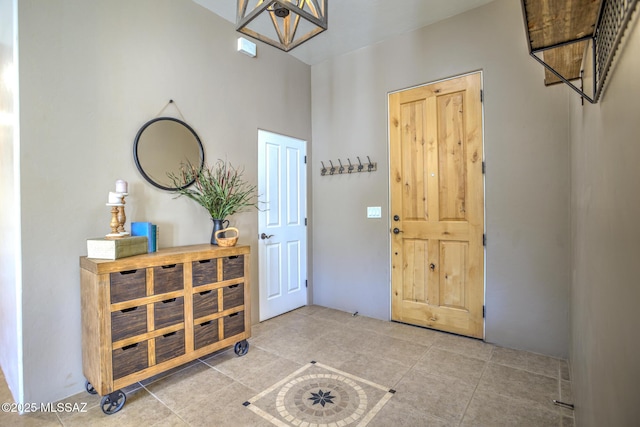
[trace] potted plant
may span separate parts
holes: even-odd
[[[245,169],[235,168],[228,162],[219,159],[214,165],[209,167],[206,163],[201,167],[189,164],[183,166],[178,174],[169,173],[168,175],[176,189],[173,193],[190,198],[205,208],[208,212],[213,222],[213,229],[211,237],[211,244],[217,244],[215,235],[217,231],[226,228],[225,223],[228,227],[229,221],[225,218],[252,207],[257,208],[257,186],[246,181],[243,176]],[[191,186],[186,185],[193,181]],[[221,233],[219,237],[225,237]]]

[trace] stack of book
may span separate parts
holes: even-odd
[[[148,242],[148,253],[156,252],[158,248],[157,246],[159,229],[157,225],[150,222],[131,222],[131,236],[143,236],[147,238]]]

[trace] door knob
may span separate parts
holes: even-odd
[[[393,233],[396,234],[398,234],[402,232],[402,230],[400,230],[400,229],[396,227],[396,228],[393,229]]]
[[[397,215],[394,215],[393,220],[395,221],[399,221],[400,219],[401,218]]]
[[[436,267],[434,263],[431,263],[429,266],[429,268],[433,271],[435,271],[435,267]]]
[[[263,232],[260,236],[262,240],[269,239],[274,236],[272,235],[268,235],[264,233]]]

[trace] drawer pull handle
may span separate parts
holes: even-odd
[[[130,349],[134,348],[138,346],[138,343],[133,344],[122,347],[123,352],[124,351],[126,351]]]
[[[234,284],[236,285],[231,285],[227,287],[230,289],[236,288],[240,285],[238,284]]]
[[[236,255],[237,256],[229,256],[228,259],[237,259],[240,257]]]
[[[208,322],[204,322],[201,324],[199,325],[202,327],[209,325],[213,322],[211,321],[206,321]]]
[[[209,294],[213,291],[212,290],[208,290],[206,291],[200,292],[199,295],[202,295],[200,296]]]
[[[163,304],[171,303],[176,301],[176,298],[172,298],[167,300],[162,301]]]
[[[164,339],[165,338],[176,335],[176,334],[175,330],[174,332],[168,333],[163,335]]]
[[[120,311],[123,313],[131,312],[136,310],[140,307],[137,306],[135,307],[127,308]]]
[[[133,274],[137,272],[137,269],[134,270],[122,271],[121,270],[120,274],[123,275]]]
[[[168,269],[177,267],[176,266],[176,264],[172,264],[168,265],[162,266],[163,269]]]
[[[228,316],[229,317],[234,317],[240,314],[238,313],[240,312],[235,312],[237,313],[233,313]]]
[[[201,264],[209,263],[212,261],[210,260],[199,260],[198,262]]]

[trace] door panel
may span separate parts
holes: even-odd
[[[299,267],[301,263],[300,256],[301,250],[299,241],[294,241],[290,242],[287,242],[287,254],[288,278],[287,282],[288,286],[288,292],[302,292],[303,288],[302,286],[304,282],[300,274],[300,269]]]
[[[287,209],[287,225],[292,226],[301,226],[304,219],[300,216],[304,209],[301,205],[300,194],[301,190],[300,185],[300,167],[303,160],[300,156],[301,154],[299,149],[295,149],[291,147],[286,147],[286,178],[285,182],[286,186],[286,196],[288,199],[286,203]]]
[[[463,113],[463,91],[437,97],[438,137],[438,146],[439,196],[440,220],[465,220],[466,172],[466,145],[461,141],[465,141]]]
[[[402,131],[404,133],[402,141],[403,146],[402,153],[402,169],[407,181],[404,187],[404,197],[415,202],[403,204],[403,218],[411,220],[428,220],[428,209],[427,202],[428,198],[426,156],[425,138],[423,119],[425,115],[426,107],[424,100],[420,100],[401,105]]]
[[[264,177],[265,183],[265,197],[269,202],[268,209],[265,210],[266,222],[266,227],[279,227],[281,219],[281,206],[280,175],[276,172],[280,170],[281,148],[278,144],[266,142],[265,146],[266,156],[266,168]],[[272,174],[271,171],[277,171]]]
[[[428,282],[428,269],[426,261],[428,258],[428,246],[426,241],[410,239],[405,239],[404,244],[404,252],[406,264],[403,276],[403,294],[404,298],[418,302],[427,302],[426,288],[418,285]]]
[[[466,276],[466,272],[468,268],[468,242],[440,241],[440,264],[441,268],[440,277],[440,284],[441,306],[468,310],[467,301],[467,292],[466,288],[469,283]]]
[[[266,279],[266,287],[267,291],[266,296],[268,300],[280,297],[283,294],[282,289],[281,270],[280,266],[282,265],[281,256],[281,245],[277,243],[267,245],[265,249],[266,259],[265,266],[267,270]]]
[[[398,215],[398,220],[392,219],[392,319],[479,338],[483,337],[484,271],[484,251],[482,240],[484,229],[484,203],[482,167],[482,112],[480,96],[481,76],[477,73],[395,93],[389,96],[391,183],[391,217]]]

